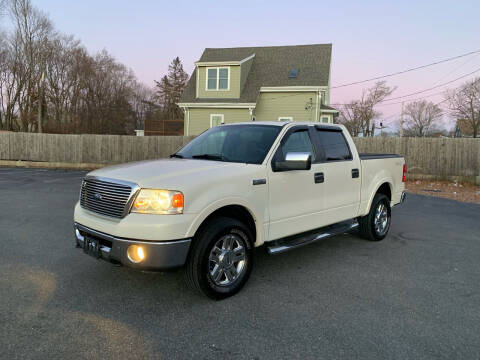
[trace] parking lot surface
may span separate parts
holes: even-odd
[[[72,226],[73,206],[77,200],[81,179],[85,172],[72,171],[0,168],[0,359],[64,359],[91,358],[114,359],[190,359],[423,359],[480,359],[480,205],[422,196],[410,195],[405,204],[394,208],[390,234],[384,241],[376,243],[360,239],[354,234],[345,234],[280,255],[268,256],[262,247],[256,250],[256,263],[249,282],[238,295],[217,303],[190,291],[184,283],[181,271],[166,273],[142,273],[93,259],[74,247]]]

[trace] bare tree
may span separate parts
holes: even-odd
[[[147,116],[152,116],[153,91],[138,82],[132,71],[117,61],[105,50],[91,56],[78,40],[55,31],[48,18],[31,4],[31,0],[6,0],[6,6],[11,24],[0,35],[0,128],[17,131],[133,134],[133,129],[142,124]],[[173,104],[181,87],[183,76],[180,60],[173,62],[171,72],[167,78],[170,83],[168,104]],[[167,108],[176,111],[173,106]]]
[[[358,136],[361,132],[363,136],[373,136],[375,127],[374,119],[379,117],[382,114],[376,110],[376,106],[392,94],[395,89],[387,86],[385,81],[379,81],[372,87],[363,91],[361,98],[343,106],[340,110],[340,118],[339,122],[345,125],[349,129],[353,136]]]
[[[363,122],[361,117],[360,106],[358,101],[353,101],[348,104],[344,105],[340,110],[339,118],[339,122],[346,126],[352,136],[356,137],[363,132]]]
[[[407,136],[424,137],[430,136],[437,132],[441,131],[440,125],[440,121],[443,115],[443,113],[439,106],[431,102],[424,100],[420,100],[408,104],[405,108],[405,113],[406,119],[405,123],[406,127],[405,133]]]
[[[451,112],[452,115],[458,119],[461,119],[467,122],[473,130],[473,137],[475,138],[480,135],[480,78],[475,78],[477,79],[468,82],[457,89],[450,91],[446,94]]]

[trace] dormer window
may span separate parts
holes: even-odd
[[[207,70],[207,77],[206,90],[229,90],[230,67],[219,67],[215,68],[209,67]]]

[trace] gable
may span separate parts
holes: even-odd
[[[226,48],[215,49],[207,48],[202,55],[199,62],[218,62],[241,61],[255,54],[251,59],[241,64],[240,85],[240,96],[233,101],[245,103],[255,102],[258,96],[261,87],[290,86],[329,86],[331,52],[332,44],[320,44],[318,45],[280,46],[264,47]],[[201,102],[206,100],[196,97],[197,77],[195,69],[183,94],[180,102]],[[298,70],[298,75],[294,77],[288,77],[292,69]],[[218,98],[220,102],[226,100]],[[207,101],[212,101],[210,97]]]

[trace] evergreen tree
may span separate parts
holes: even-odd
[[[160,81],[155,81],[156,85],[156,97],[163,109],[164,118],[171,120],[181,119],[183,116],[181,110],[176,104],[179,101],[183,91],[186,86],[188,78],[188,74],[184,71],[183,66],[178,56],[176,57],[169,66],[167,75],[163,76]]]

